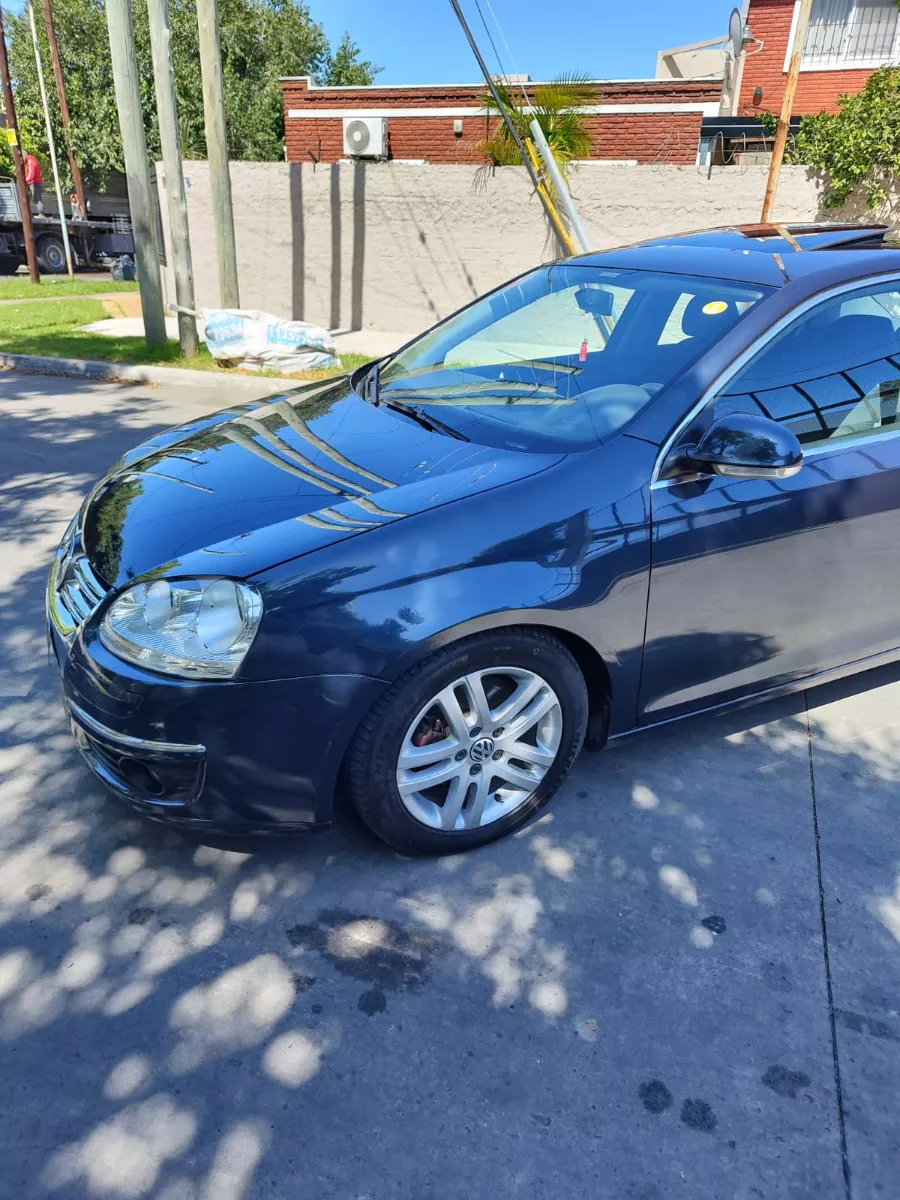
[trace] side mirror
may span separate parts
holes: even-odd
[[[769,418],[750,414],[734,413],[715,421],[697,445],[685,448],[682,453],[682,461],[694,469],[705,473],[742,478],[785,478],[796,474],[802,466],[803,452],[797,437],[789,430]]]

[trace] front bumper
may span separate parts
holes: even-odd
[[[77,746],[92,772],[120,797],[150,817],[183,825],[225,832],[286,831],[327,824],[332,816],[334,792],[344,753],[359,722],[386,686],[384,681],[356,675],[334,675],[254,682],[199,682],[167,678],[137,669],[113,656],[101,644],[89,617],[73,630],[71,619],[60,628],[58,605],[48,592],[48,631],[62,676],[63,698]]]
[[[207,755],[204,745],[161,742],[132,736],[114,731],[92,717],[70,698],[65,703],[76,745],[96,775],[114,791],[130,800],[156,808],[188,809],[201,797],[205,779]]]

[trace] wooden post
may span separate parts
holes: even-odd
[[[106,0],[106,10],[119,124],[122,138],[132,227],[135,247],[145,335],[148,346],[164,345],[167,340],[160,274],[159,256],[156,245],[149,164],[142,116],[131,6],[131,0]]]
[[[7,130],[11,133],[10,144],[15,167],[16,180],[26,252],[26,258],[32,283],[36,284],[40,283],[40,278],[36,255],[30,206],[30,198],[24,175],[24,162],[18,140],[18,128],[13,94],[10,81],[9,68],[2,13],[0,8],[0,73],[4,103],[7,119]]]
[[[177,305],[180,349],[183,357],[192,358],[198,354],[199,341],[195,317],[182,309],[194,310],[195,304],[188,222],[173,67],[170,45],[169,0],[148,0],[148,12],[157,108],[163,161]]]
[[[200,60],[211,198],[216,236],[221,302],[224,308],[239,308],[239,295],[231,185],[229,170],[222,69],[217,0],[197,0]]]
[[[66,145],[68,161],[74,187],[83,215],[87,219],[87,208],[81,173],[71,145],[70,128],[70,115],[52,13],[51,0],[42,0],[42,9],[49,45],[55,83]]]
[[[780,115],[778,121],[772,157],[761,214],[761,223],[769,223],[777,188],[778,178],[784,155],[798,79],[800,65],[804,51],[813,0],[801,0],[795,32],[793,50],[789,65]]]

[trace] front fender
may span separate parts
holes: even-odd
[[[247,664],[248,676],[262,678],[288,674],[359,674],[391,681],[431,652],[468,634],[514,624],[539,625],[564,631],[587,642],[604,658],[615,695],[613,729],[632,727],[635,718],[649,575],[649,478],[655,447],[623,437],[610,445],[571,457],[543,474],[504,487],[490,497],[469,498],[313,554],[303,563],[286,564],[255,578],[264,595],[266,616]]]

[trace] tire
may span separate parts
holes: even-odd
[[[41,272],[47,274],[65,274],[67,269],[64,246],[62,240],[51,234],[45,234],[38,241],[36,246],[38,263]]]
[[[395,849],[407,854],[454,853],[490,843],[521,827],[549,802],[572,768],[585,738],[589,709],[586,683],[574,658],[555,637],[539,631],[511,629],[475,635],[438,651],[408,671],[381,697],[355,733],[345,764],[345,778],[353,805],[370,829]],[[479,726],[478,712],[495,729]],[[421,772],[431,769],[435,786]]]

